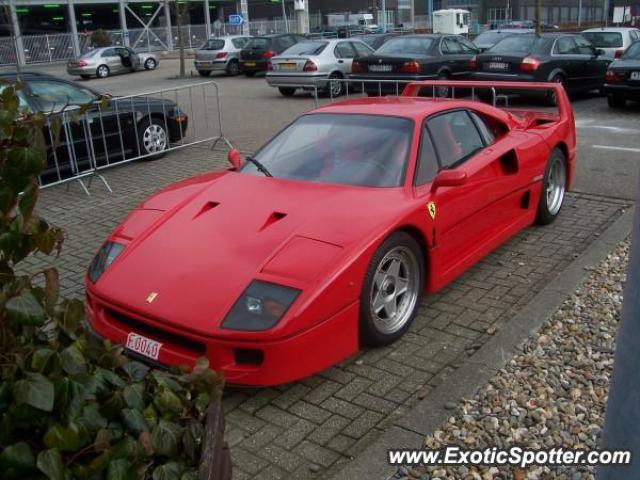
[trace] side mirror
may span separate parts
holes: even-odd
[[[234,148],[234,149],[229,150],[227,159],[234,169],[237,170],[241,167],[241,156],[240,151]]]
[[[438,188],[443,187],[455,187],[464,185],[467,181],[467,176],[466,172],[461,171],[457,170],[442,170],[436,177],[433,181],[431,188],[431,192],[435,192]]]

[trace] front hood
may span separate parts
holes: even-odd
[[[119,231],[135,237],[113,264],[98,281],[96,288],[99,295],[123,307],[156,319],[204,334],[215,334],[228,310],[253,279],[266,276],[270,281],[308,290],[336,265],[336,260],[355,244],[370,235],[374,225],[380,225],[386,216],[393,218],[395,209],[404,203],[397,198],[404,193],[399,189],[377,189],[317,184],[259,177],[229,172],[209,182],[198,192],[191,191],[192,197],[164,213],[151,210],[137,210]],[[136,214],[146,218],[146,228],[127,227],[127,223],[136,222]],[[146,300],[153,291],[158,297],[150,304]],[[300,259],[303,252],[308,252],[309,258]],[[153,199],[145,204],[148,208],[154,204]]]

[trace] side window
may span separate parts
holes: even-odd
[[[234,46],[236,49],[240,49],[244,47],[246,45],[247,41],[247,39],[243,37],[241,38],[236,38],[232,39],[232,42]]]
[[[373,49],[361,42],[351,42],[352,47],[356,50],[356,52],[357,56],[364,57],[369,55],[373,53]]]
[[[36,97],[44,112],[54,111],[58,111],[67,105],[81,105],[89,103],[96,100],[96,95],[88,89],[80,88],[68,83],[48,80],[32,80],[29,84],[32,94]]]
[[[442,169],[451,168],[470,157],[476,152],[484,147],[483,141],[475,124],[467,111],[460,110],[453,112],[439,115],[429,120],[427,124],[432,137],[439,139],[435,146]]]
[[[111,57],[118,56],[116,52],[116,49],[112,48],[108,49],[107,49],[102,52],[102,57]]]
[[[576,36],[575,41],[577,48],[578,53],[584,55],[593,55],[594,51],[592,45],[589,41],[584,38],[580,36]]]
[[[485,145],[492,145],[495,141],[495,136],[489,127],[485,119],[481,115],[474,112],[469,112],[473,119],[480,133],[483,138]]]
[[[463,53],[468,54],[474,54],[478,53],[478,50],[472,43],[465,39],[461,37],[460,36],[457,40]]]
[[[554,53],[562,55],[568,55],[577,53],[576,45],[572,37],[562,37],[557,40]]]
[[[431,137],[429,131],[425,126],[422,130],[422,134],[419,154],[414,181],[414,185],[418,186],[423,185],[433,180],[437,174],[438,170],[438,161]]]
[[[335,53],[336,57],[341,58],[349,59],[355,57],[355,51],[351,46],[351,42],[340,42],[335,48]]]
[[[446,55],[447,54],[461,54],[462,50],[459,43],[457,42],[455,38],[447,37],[442,40],[442,53]]]

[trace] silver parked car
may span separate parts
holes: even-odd
[[[312,90],[317,85],[330,92],[332,96],[338,96],[342,94],[344,89],[344,82],[323,82],[318,80],[327,79],[338,79],[347,78],[351,72],[352,62],[355,57],[364,57],[370,55],[375,51],[362,41],[353,39],[332,39],[327,40],[303,41],[291,47],[278,56],[272,58],[266,77],[268,84],[273,87],[277,87],[283,96],[293,96],[297,88]]]
[[[640,40],[640,32],[637,28],[623,27],[605,27],[585,30],[581,33],[595,48],[603,50],[607,58],[620,58],[629,46],[636,41]]]
[[[196,51],[194,63],[195,68],[201,76],[208,76],[212,72],[225,72],[229,75],[234,76],[240,74],[240,65],[239,61],[240,51],[247,43],[251,37],[245,36],[228,36],[226,37],[213,37],[208,40]]]
[[[153,70],[159,65],[159,59],[155,54],[146,52],[138,53],[128,47],[116,46],[93,49],[84,54],[77,60],[72,60],[67,63],[67,73],[71,75],[78,75],[83,78],[87,79],[93,76],[100,78],[105,78],[112,74],[127,73],[143,69],[148,70]]]

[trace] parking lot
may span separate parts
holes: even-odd
[[[364,351],[345,362],[315,376],[293,384],[263,389],[227,389],[224,404],[227,422],[227,437],[234,462],[234,478],[319,478],[331,475],[378,437],[383,430],[437,386],[443,383],[498,329],[502,328],[551,280],[613,223],[635,198],[640,160],[637,138],[640,131],[640,106],[632,104],[622,111],[611,111],[602,97],[594,95],[573,99],[579,138],[578,167],[573,193],[569,195],[562,215],[552,226],[525,230],[435,296],[427,297],[409,333],[391,346]],[[166,158],[151,162],[137,162],[104,172],[114,192],[109,193],[96,181],[87,197],[76,184],[44,190],[39,204],[45,218],[67,230],[68,240],[58,261],[64,294],[83,295],[82,281],[87,264],[110,230],[139,202],[160,187],[201,172],[226,167],[225,151],[202,145],[169,154]],[[219,83],[225,136],[243,152],[252,152],[287,123],[314,106],[310,94],[284,99],[261,78],[211,77]],[[204,81],[198,76],[185,80],[172,80],[178,69],[178,60],[163,60],[157,70],[82,82],[89,87],[116,95],[139,93]],[[68,78],[61,65],[56,65],[38,69]],[[247,192],[247,201],[258,201]]]

